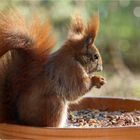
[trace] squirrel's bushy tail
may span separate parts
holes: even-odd
[[[29,50],[36,51],[40,53],[49,53],[49,52],[54,45],[54,39],[51,34],[51,29],[49,24],[47,21],[45,24],[41,25],[40,21],[37,18],[35,19],[30,27],[26,25],[26,23],[23,17],[16,11],[11,11],[5,14],[4,12],[0,12],[0,57],[4,55],[7,51],[12,50],[18,50],[27,51]]]
[[[8,79],[9,75],[13,73],[12,71],[18,69],[19,72],[20,70],[21,75],[17,75],[19,76],[15,81],[17,80],[19,82],[16,82],[21,84],[20,80],[21,82],[25,84],[29,84],[29,80],[32,80],[32,77],[37,74],[39,70],[39,66],[42,66],[42,62],[43,64],[47,61],[47,57],[49,54],[55,43],[55,40],[51,33],[51,28],[49,22],[46,22],[42,25],[38,18],[34,18],[33,20],[29,19],[34,22],[29,26],[28,27],[24,19],[19,13],[19,12],[15,10],[12,10],[7,13],[3,12],[0,12],[0,97],[2,94],[2,92],[5,92],[4,89],[8,83],[7,79]],[[24,79],[27,81],[23,82],[23,80]],[[23,85],[24,89],[25,85]]]

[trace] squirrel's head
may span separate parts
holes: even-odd
[[[87,73],[89,75],[93,73],[93,72],[100,71],[103,69],[102,64],[102,59],[100,54],[98,50],[94,44],[95,38],[96,38],[99,26],[99,17],[97,16],[92,17],[90,21],[85,26],[82,20],[79,16],[76,16],[75,19],[72,20],[72,22],[68,38],[68,42],[65,44],[69,44],[69,48],[71,48],[71,51],[74,57],[78,63],[80,63],[83,67]]]

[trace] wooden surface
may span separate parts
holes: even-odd
[[[38,139],[55,140],[104,140],[140,140],[140,127],[128,127],[108,128],[77,128],[74,129],[70,128],[45,128],[20,126],[16,125],[0,124],[0,138],[3,139],[29,139],[33,139],[40,140]],[[124,110],[131,111],[136,109],[140,109],[140,101],[138,100],[128,100],[101,98],[87,98],[80,102],[80,106],[76,105],[71,106],[71,109],[81,109],[90,108],[88,109],[94,108],[103,109],[103,110],[107,108],[109,110],[116,110],[120,109],[120,107]]]

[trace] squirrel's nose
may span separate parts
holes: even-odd
[[[103,70],[103,66],[102,65],[98,65],[97,67],[97,71],[102,71]]]

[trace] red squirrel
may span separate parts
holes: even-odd
[[[94,43],[99,27],[99,16],[93,16],[86,25],[80,16],[76,16],[71,23],[67,38],[62,47],[55,52],[51,53],[52,48],[55,46],[55,40],[52,34],[50,24],[47,22],[42,25],[37,19],[29,28],[25,23],[25,20],[17,12],[11,12],[8,14],[1,12],[0,15],[0,83],[0,123],[15,123],[33,126],[58,127],[64,127],[68,106],[69,104],[78,100],[94,87],[100,88],[105,83],[105,79],[100,76],[95,76],[94,72],[102,70],[102,59],[100,54]]]

